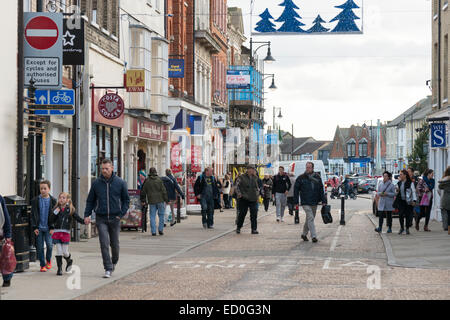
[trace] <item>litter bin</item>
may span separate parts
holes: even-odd
[[[4,197],[7,208],[11,218],[12,234],[12,240],[14,243],[15,252],[17,263],[15,272],[22,272],[29,269],[30,255],[30,212],[24,198],[14,195],[16,196],[10,196]]]

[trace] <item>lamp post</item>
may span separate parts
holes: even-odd
[[[269,63],[276,61],[272,56],[271,53],[271,42],[269,41],[253,41],[251,37],[250,40],[250,65],[253,66],[254,64],[254,60],[253,56],[259,49],[263,47],[268,46],[268,49],[266,57],[263,60],[264,62]],[[257,49],[253,51],[253,44],[261,44]]]
[[[274,105],[273,110],[273,131],[275,131],[275,114],[278,109],[279,111],[278,119],[279,117],[281,120],[282,116],[281,111],[281,107],[275,107]]]

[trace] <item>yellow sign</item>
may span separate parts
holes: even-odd
[[[128,92],[145,92],[145,70],[127,70],[126,77],[126,84],[125,84],[127,93]]]

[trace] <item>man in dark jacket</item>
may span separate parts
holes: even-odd
[[[309,231],[311,234],[313,243],[318,241],[314,222],[318,204],[326,205],[327,201],[324,191],[324,187],[320,175],[314,172],[314,165],[311,161],[306,164],[306,169],[305,173],[299,176],[296,180],[294,188],[294,198],[295,204],[298,204],[300,195],[301,204],[306,214],[306,220],[301,238],[305,241],[308,241],[307,235]]]
[[[176,201],[176,193],[178,193],[184,201],[185,197],[184,194],[181,189],[176,179],[172,174],[172,173],[171,169],[166,169],[166,176],[161,178],[167,191],[169,203],[171,211],[171,223],[170,225],[172,226],[176,224],[174,208],[174,205]]]
[[[100,245],[105,273],[104,278],[110,278],[119,259],[119,245],[120,219],[128,212],[130,199],[128,193],[127,183],[119,177],[115,175],[112,160],[106,159],[102,161],[101,168],[102,175],[93,182],[86,202],[86,206],[84,215],[86,224],[90,224],[90,217],[94,209],[96,216],[96,224],[98,229]],[[110,247],[111,245],[112,259],[110,253]]]
[[[279,170],[279,174],[276,175],[273,180],[273,187],[272,192],[275,197],[276,205],[276,210],[277,222],[281,221],[282,223],[284,220],[284,214],[285,208],[287,204],[287,198],[288,192],[291,187],[291,182],[288,176],[284,171],[284,167],[280,165]]]
[[[39,186],[40,190],[40,195],[31,200],[31,225],[36,237],[36,247],[38,258],[40,262],[40,271],[45,272],[52,268],[51,261],[53,245],[53,241],[51,237],[53,232],[50,228],[49,217],[57,203],[56,199],[50,195],[51,183],[46,180],[40,182]],[[44,256],[44,241],[46,245],[46,251]]]
[[[150,221],[152,236],[156,236],[156,214],[158,211],[159,222],[158,231],[160,235],[163,235],[164,222],[165,218],[165,203],[169,202],[168,194],[163,182],[158,176],[155,168],[151,168],[149,172],[149,176],[146,180],[141,191],[140,198],[143,203],[148,203],[150,211]]]
[[[220,193],[217,187],[217,183],[212,175],[212,168],[208,167],[197,179],[194,185],[194,192],[196,197],[200,200],[202,212],[202,220],[203,226],[206,230],[206,228],[213,229],[214,219],[214,210],[215,204],[213,200],[219,197]]]
[[[10,216],[6,206],[6,204],[2,196],[0,194],[0,244],[3,240],[4,239],[7,241],[11,241],[12,234],[11,229],[11,225]],[[12,276],[13,278],[13,273],[8,273],[10,274],[2,274],[3,280],[3,287],[10,287]],[[0,245],[0,257],[1,257],[2,252],[1,250],[2,246]]]
[[[251,165],[247,167],[247,172],[239,178],[239,183],[236,189],[237,196],[239,203],[239,213],[236,232],[239,234],[244,222],[248,210],[250,207],[250,214],[252,234],[258,234],[257,228],[257,224],[258,202],[260,195],[260,190],[255,168]]]
[[[263,186],[263,190],[262,195],[263,193],[263,200],[264,206],[266,213],[268,210],[270,201],[272,197],[272,190],[273,184],[272,180],[268,174],[267,173],[264,177],[263,181],[262,179]]]

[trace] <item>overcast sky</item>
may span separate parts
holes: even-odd
[[[425,82],[431,78],[431,0],[354,0],[359,6],[363,2],[363,13],[360,9],[354,11],[359,18],[363,14],[363,35],[277,35],[253,36],[253,41],[272,41],[272,55],[277,61],[265,67],[265,73],[274,73],[278,91],[267,93],[265,121],[272,126],[272,106],[281,107],[283,118],[279,121],[282,129],[290,131],[293,123],[295,136],[311,136],[320,140],[333,140],[336,125],[347,127],[351,125],[374,122],[378,119],[384,122],[393,119],[418,101],[431,93]],[[334,18],[342,10],[334,8],[347,0],[294,0],[307,30],[318,13],[327,22]],[[252,23],[254,28],[259,19],[258,15],[268,8],[276,20],[284,9],[278,6],[283,0],[255,0]],[[246,37],[250,39],[250,0],[228,0],[228,6],[242,7]],[[264,57],[267,49],[263,48],[258,51],[259,57]],[[334,28],[336,22],[324,26]],[[266,89],[270,84],[270,78],[266,83]]]

